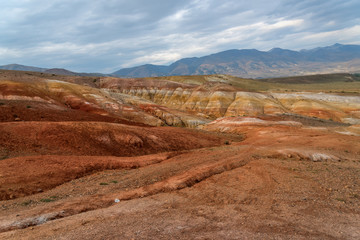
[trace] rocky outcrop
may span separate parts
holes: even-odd
[[[135,122],[142,123],[149,125],[156,126],[165,125],[162,121],[152,115],[142,111],[140,111],[135,107],[120,100],[112,98],[106,91],[76,84],[55,80],[46,80],[44,81],[40,81],[34,84],[23,82],[14,82],[10,81],[3,83],[0,87],[0,99],[14,100],[45,101],[51,103],[55,106],[60,106],[105,116],[115,116]]]
[[[265,93],[238,91],[234,89],[218,90],[211,87],[207,89],[195,88],[184,88],[180,87],[172,88],[165,88],[151,87],[149,88],[133,87],[126,88],[112,89],[111,91],[125,94],[148,100],[156,104],[168,107],[170,109],[175,109],[191,113],[201,113],[211,119],[226,116],[247,116],[254,117],[264,115],[276,115],[290,113],[311,117],[353,124],[359,124],[360,120],[360,97],[354,96],[341,96],[333,94],[315,93],[273,93],[269,92]]]
[[[215,82],[211,79],[207,82],[200,85],[188,84],[160,79],[121,79],[108,77],[100,79],[99,88],[95,88],[63,81],[43,79],[38,81],[34,84],[29,81],[3,81],[0,86],[0,99],[15,100],[40,101],[59,106],[103,116],[112,116],[134,122],[155,126],[163,126],[194,127],[204,124],[221,117],[241,116],[246,117],[257,117],[267,115],[277,115],[292,114],[332,121],[353,124],[360,124],[360,96],[344,96],[332,94],[304,92],[278,93],[269,91],[265,92],[251,92],[220,82]],[[220,80],[219,76],[215,80]]]

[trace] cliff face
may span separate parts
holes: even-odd
[[[206,91],[200,88],[185,89],[180,87],[171,89],[169,88],[120,88],[112,91],[138,97],[169,108],[191,113],[204,114],[207,118],[214,119],[221,117],[238,116],[247,116],[254,117],[263,115],[290,114],[296,114],[305,116],[354,124],[360,122],[360,98],[356,96],[341,96],[333,94],[315,93],[264,93],[248,92],[232,90],[218,90],[211,88]]]

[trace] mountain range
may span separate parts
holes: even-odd
[[[17,64],[10,64],[1,66],[0,65],[0,69],[6,70],[25,71],[40,72],[44,73],[60,75],[73,76],[108,76],[108,74],[96,73],[83,73],[73,72],[66,69],[60,68],[42,68],[38,67],[28,66]]]
[[[30,67],[14,64],[0,66],[0,69],[31,71],[43,72],[56,74],[88,76],[90,75],[101,76],[110,75],[120,77],[151,77],[162,76],[185,75],[200,75],[225,74],[249,78],[256,78],[277,77],[303,75],[325,73],[348,72],[356,72],[360,71],[360,45],[351,45],[333,44],[335,45],[324,47],[318,47],[313,49],[296,51],[278,48],[274,48],[268,51],[261,51],[254,49],[244,49],[240,50],[236,49],[229,50],[201,57],[183,58],[167,66],[149,64],[128,68],[121,69],[110,74],[90,73],[77,73],[69,71],[65,69],[50,69]]]

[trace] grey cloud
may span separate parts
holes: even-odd
[[[292,0],[272,1],[262,0],[244,1],[226,0],[222,1],[212,0],[192,0],[179,1],[157,0],[152,1],[144,0],[100,0],[96,1],[74,0],[55,0],[51,1],[39,0],[20,0],[15,3],[11,1],[1,1],[0,6],[0,30],[2,34],[0,41],[0,65],[16,62],[21,64],[45,67],[64,67],[74,71],[101,72],[111,72],[119,68],[147,63],[166,64],[183,57],[201,56],[224,50],[238,48],[255,48],[266,50],[276,47],[299,49],[332,44],[336,42],[347,43],[360,43],[360,37],[355,33],[360,23],[358,15],[360,5],[359,1],[327,0],[329,1],[313,0],[298,1]]]

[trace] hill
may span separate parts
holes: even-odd
[[[28,66],[16,64],[10,64],[6,65],[0,66],[0,69],[7,70],[25,71],[42,72],[44,72],[48,69],[44,68],[43,68]]]
[[[6,65],[0,66],[0,69],[5,70],[25,71],[33,72],[37,72],[53,74],[59,75],[72,76],[108,76],[107,74],[97,73],[83,73],[73,72],[66,69],[60,68],[50,68],[52,69],[46,68],[42,68],[30,66],[21,65],[17,64],[10,64]]]
[[[52,73],[0,70],[0,239],[196,239],[200,238],[215,239],[288,239],[294,237],[300,239],[359,239],[360,207],[360,159],[360,82],[357,74],[336,74],[266,79],[247,79],[226,75],[180,76],[137,78],[95,77],[63,75]]]

